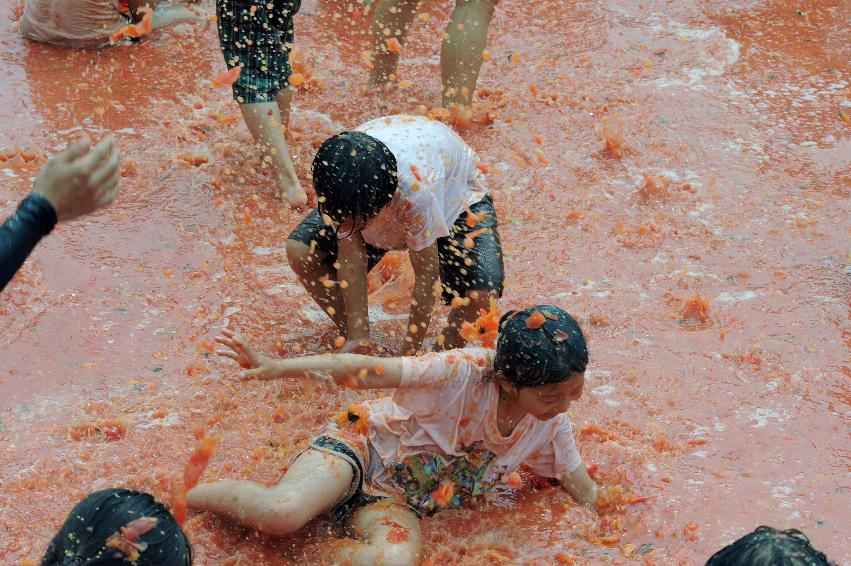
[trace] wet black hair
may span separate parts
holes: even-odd
[[[115,548],[106,546],[107,540],[114,535],[121,537],[121,529],[136,519],[147,517],[156,519],[156,524],[139,538],[141,549],[138,560],[131,563],[138,566],[190,566],[193,558],[192,548],[186,536],[168,509],[149,494],[126,489],[113,488],[95,492],[87,496],[72,509],[61,528],[51,542],[40,566],[79,566],[86,565],[109,566],[128,566],[128,555]]]
[[[496,374],[519,388],[566,382],[574,373],[585,371],[588,363],[588,349],[582,330],[575,319],[560,308],[550,305],[540,305],[521,310],[510,310],[500,318],[494,368]]]
[[[350,219],[354,221],[356,229],[360,229],[389,203],[396,191],[398,182],[397,163],[395,157],[385,144],[373,137],[363,133],[346,131],[325,140],[318,150],[312,165],[313,181],[318,201],[319,211],[338,224]]]
[[[707,562],[705,566],[831,566],[825,555],[812,547],[808,538],[800,531],[793,529],[780,531],[768,526],[761,526],[717,552]]]

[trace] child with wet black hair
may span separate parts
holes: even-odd
[[[312,298],[330,316],[346,340],[343,352],[371,352],[366,276],[388,250],[408,250],[415,277],[407,334],[401,353],[412,354],[419,350],[427,331],[437,294],[452,307],[447,324],[438,340],[438,348],[458,348],[465,343],[459,332],[465,320],[471,322],[503,291],[504,274],[502,252],[493,202],[477,163],[477,155],[454,131],[440,122],[417,116],[400,115],[376,119],[324,141],[313,162],[313,180],[319,207],[307,216],[290,235],[286,247],[290,264]]]
[[[706,566],[831,566],[825,555],[812,547],[808,538],[800,531],[793,529],[780,531],[768,526],[761,526],[717,552],[707,561]]]
[[[582,330],[570,315],[555,306],[543,305],[505,314],[500,322],[496,349],[468,348],[431,353],[418,357],[385,358],[347,354],[329,354],[282,360],[271,359],[252,350],[238,334],[226,328],[216,340],[227,348],[216,352],[241,364],[246,379],[311,379],[361,389],[393,388],[393,394],[347,408],[296,458],[277,485],[266,486],[247,481],[224,481],[199,485],[187,494],[189,508],[214,512],[244,526],[279,536],[293,533],[321,514],[345,522],[353,538],[331,542],[326,548],[328,564],[404,566],[419,563],[421,555],[420,517],[448,509],[473,506],[498,484],[511,481],[518,467],[525,464],[540,476],[553,478],[580,503],[595,507],[599,487],[588,474],[577,449],[566,410],[582,396],[588,353]]]
[[[73,508],[62,527],[52,540],[40,566],[78,566],[82,565],[123,566],[129,563],[139,566],[189,566],[192,562],[192,548],[186,536],[168,509],[149,494],[126,489],[106,489],[88,495]]]

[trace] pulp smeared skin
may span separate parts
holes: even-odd
[[[495,125],[462,134],[480,155],[496,204],[509,281],[500,310],[551,301],[579,315],[589,336],[591,363],[585,397],[570,407],[578,446],[601,486],[622,486],[624,503],[596,518],[550,484],[526,476],[518,495],[480,515],[447,512],[428,519],[424,532],[425,557],[441,565],[463,547],[471,564],[485,563],[496,554],[511,562],[567,560],[608,544],[660,564],[704,560],[737,533],[749,532],[768,517],[806,532],[834,563],[851,563],[842,527],[851,521],[848,507],[836,504],[845,466],[838,451],[847,399],[844,338],[848,215],[847,116],[841,82],[849,80],[841,11],[828,1],[809,1],[803,16],[781,2],[701,8],[695,3],[574,3],[565,11],[560,0],[520,3],[503,0],[496,12],[476,100],[493,106]],[[48,137],[81,124],[95,140],[114,130],[122,153],[123,189],[114,206],[96,217],[64,226],[47,237],[0,297],[0,437],[3,525],[0,529],[0,564],[36,560],[71,507],[102,481],[146,490],[168,502],[198,424],[223,437],[204,478],[249,479],[271,484],[328,418],[372,393],[330,392],[319,386],[291,391],[271,383],[232,386],[215,380],[239,370],[208,357],[214,330],[226,317],[266,352],[289,356],[331,349],[336,330],[314,311],[285,265],[284,240],[302,215],[288,210],[272,192],[273,178],[250,143],[228,89],[210,90],[209,80],[223,69],[215,32],[158,31],[141,44],[99,52],[60,52],[22,43],[7,24],[0,27],[0,51],[9,68],[0,97],[0,155],[13,154],[17,145],[48,155],[80,130]],[[383,94],[358,92],[368,73],[359,53],[368,46],[357,34],[368,18],[323,17],[330,2],[319,2],[319,13],[296,20],[296,43],[324,88],[297,97],[290,139],[304,183],[316,144],[345,127],[382,115],[388,102],[411,112],[438,99],[431,33],[441,34],[447,1],[430,4],[431,17],[406,40],[402,74],[413,86]],[[188,518],[201,563],[223,563],[238,555],[252,564],[315,563],[329,525],[321,520],[287,540],[238,536],[221,522]],[[393,315],[407,312],[413,280],[405,256],[394,255],[370,277],[372,300]],[[0,163],[0,199],[7,215],[30,188],[36,165]],[[69,429],[78,423],[127,422],[126,434],[112,442],[96,434],[68,441]],[[617,115],[623,128],[619,158],[606,155],[602,120]],[[710,303],[706,324],[683,323],[683,308],[695,293]],[[670,179],[664,198],[639,198],[645,174]],[[376,322],[375,335],[387,345],[398,343],[398,320]],[[12,5],[1,5],[0,22],[13,22]],[[193,165],[179,156],[206,156]]]

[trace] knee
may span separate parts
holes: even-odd
[[[256,526],[261,532],[276,536],[283,536],[297,531],[307,523],[307,520],[295,505],[287,501],[273,501],[266,504],[266,508],[261,511],[260,518],[260,524]]]
[[[462,306],[457,307],[458,315],[465,320],[475,320],[482,310],[488,311],[490,307],[490,301],[491,297],[497,298],[487,291],[481,290],[467,290]]]
[[[303,243],[289,238],[286,243],[286,254],[291,268],[299,275],[304,272],[304,268],[310,257],[310,247]]]
[[[376,564],[382,566],[416,566],[420,561],[420,553],[418,548],[412,544],[396,544],[384,546],[376,554]]]

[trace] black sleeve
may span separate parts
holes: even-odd
[[[49,233],[57,222],[57,216],[53,207],[47,199],[39,194],[33,193],[23,200],[15,213],[0,227],[0,292],[4,288],[27,258],[41,238]]]

